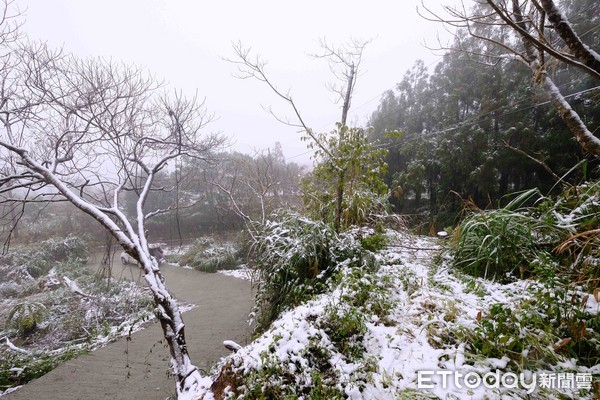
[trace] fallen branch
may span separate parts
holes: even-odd
[[[84,293],[79,287],[76,282],[75,282],[71,280],[67,277],[66,276],[62,278],[64,282],[66,287],[68,288],[74,293],[83,297],[93,297],[89,295]]]
[[[20,348],[16,346],[6,337],[6,345],[9,349],[22,354],[30,355],[32,354],[30,351]]]

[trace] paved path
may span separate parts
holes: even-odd
[[[105,347],[69,361],[42,377],[3,397],[7,400],[35,399],[48,400],[76,399],[81,400],[107,399],[138,400],[164,400],[169,397],[174,398],[174,381],[167,375],[169,355],[168,349],[161,343],[162,331],[158,322],[151,322],[145,329],[132,335],[131,341],[121,338]],[[230,339],[244,345],[250,340],[250,330],[246,322],[253,300],[250,282],[220,274],[209,274],[163,264],[162,268],[168,287],[177,298],[184,302],[196,304],[196,308],[184,314],[188,347],[192,361],[201,369],[208,372],[213,364],[229,352],[222,345],[223,340]],[[136,267],[132,267],[134,273],[139,274]],[[114,269],[121,268],[115,264]],[[131,276],[129,271],[124,273]]]

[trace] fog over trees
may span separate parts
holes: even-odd
[[[386,159],[390,169],[385,181],[391,185],[392,203],[397,211],[411,212],[427,209],[430,216],[427,222],[445,226],[453,225],[462,205],[461,199],[470,198],[481,207],[496,206],[505,194],[535,187],[547,193],[566,174],[562,182],[572,183],[598,176],[598,154],[596,150],[600,113],[598,98],[599,79],[593,65],[600,42],[598,31],[600,13],[596,2],[583,0],[562,2],[562,18],[568,19],[579,40],[572,45],[587,50],[581,55],[569,46],[544,9],[553,2],[480,2],[472,8],[465,2],[463,8],[447,8],[446,15],[434,14],[423,7],[420,12],[426,17],[457,29],[454,43],[441,49],[445,54],[442,61],[430,69],[419,60],[397,85],[382,97],[378,110],[372,114],[370,122],[374,129],[373,139],[381,141],[390,152]],[[394,141],[384,137],[385,131],[400,130],[405,134]]]

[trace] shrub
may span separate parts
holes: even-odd
[[[328,286],[329,278],[333,276],[340,265],[354,264],[358,266],[371,265],[375,262],[372,254],[362,248],[360,240],[355,237],[358,232],[349,232],[336,234],[331,226],[321,221],[314,221],[294,212],[283,212],[260,227],[256,239],[254,253],[259,276],[255,312],[258,317],[258,329],[264,328],[284,310],[297,305],[314,295],[323,292]]]
[[[600,197],[600,181],[567,189],[556,198],[544,198],[536,191],[525,192],[503,209],[474,213],[463,221],[454,234],[454,265],[469,274],[486,278],[507,280],[506,274],[523,277],[527,275],[536,279],[528,285],[530,296],[508,307],[500,304],[492,305],[479,321],[475,329],[459,332],[472,346],[476,353],[491,357],[509,356],[519,368],[535,368],[537,360],[554,360],[558,357],[573,357],[586,367],[600,363],[600,316],[589,313],[585,306],[590,296],[598,297],[597,290],[600,272]],[[530,203],[528,207],[518,207],[526,202]]]
[[[553,225],[551,221],[540,219],[538,215],[529,209],[514,210],[522,203],[540,195],[537,190],[532,190],[523,193],[505,207],[497,210],[477,211],[465,218],[455,231],[452,240],[454,265],[470,275],[507,282],[517,277],[523,278],[530,273],[530,261],[538,257],[541,253],[549,251],[560,240],[561,228]]]
[[[15,249],[2,260],[5,264],[11,267],[13,271],[19,270],[33,278],[37,278],[48,273],[53,266],[58,262],[80,260],[85,260],[87,256],[87,247],[84,240],[75,236],[70,236],[63,239],[53,238],[25,247]]]
[[[542,197],[537,190],[531,190],[523,193],[505,207],[497,210],[485,211],[476,211],[463,220],[454,233],[453,240],[454,265],[464,271],[472,275],[492,279],[507,280],[507,274],[513,277],[525,277],[532,274],[534,260],[551,260],[556,266],[556,272],[568,277],[567,281],[586,283],[591,291],[597,286],[600,269],[600,221],[600,181],[568,189],[555,199]],[[522,207],[526,202],[533,205]]]
[[[374,232],[371,234],[366,236],[361,239],[361,245],[363,249],[372,252],[376,252],[384,249],[387,243],[387,238],[383,232]]]
[[[85,350],[78,350],[69,349],[56,355],[42,354],[36,354],[28,355],[9,353],[3,354],[0,358],[0,388],[5,388],[22,385],[34,379],[39,378],[58,366],[62,362],[67,361],[80,354],[85,353]]]
[[[230,244],[221,245],[211,238],[204,237],[197,239],[187,252],[181,257],[180,262],[182,265],[186,265],[203,272],[209,272],[213,273],[219,270],[230,269],[235,269],[238,264],[235,248]]]
[[[259,271],[259,278],[255,311],[259,313],[258,326],[264,328],[280,314],[284,309],[298,304],[312,294],[321,292],[324,288],[324,283],[327,277],[332,275],[335,265],[330,249],[330,243],[334,241],[336,237],[335,233],[330,226],[322,222],[310,220],[294,213],[283,213],[276,216],[277,220],[267,221],[256,236],[255,253],[257,267]]]
[[[37,325],[41,322],[46,312],[46,308],[41,302],[21,302],[12,307],[7,316],[7,324],[12,327],[18,330],[19,334],[23,336],[27,336],[32,333],[37,329]]]

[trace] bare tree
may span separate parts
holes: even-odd
[[[171,359],[170,366],[175,379],[178,399],[190,399],[197,390],[202,375],[189,359],[182,316],[176,301],[168,290],[157,261],[149,251],[146,224],[147,218],[169,210],[147,210],[146,202],[151,192],[164,189],[155,184],[156,175],[166,170],[181,156],[206,160],[224,141],[219,135],[202,135],[202,129],[210,119],[198,98],[187,99],[177,92],[171,98],[163,93],[160,84],[140,70],[100,60],[81,60],[58,51],[52,51],[42,44],[19,44],[5,42],[1,44],[4,57],[0,75],[0,202],[8,208],[35,202],[64,201],[92,217],[140,264],[155,302],[155,311],[170,349]],[[124,192],[136,192],[135,216],[126,216],[121,203]]]
[[[252,156],[236,153],[221,156],[224,158],[220,170],[213,170],[208,179],[208,183],[219,189],[228,199],[227,205],[235,214],[243,220],[248,232],[254,237],[258,225],[264,224],[271,213],[280,208],[293,204],[296,196],[293,189],[298,187],[301,169],[297,164],[286,164],[280,148],[276,147],[273,152],[269,149],[255,152]]]
[[[549,94],[552,104],[575,138],[583,149],[600,159],[600,139],[594,135],[570,105],[553,80],[549,70],[552,65],[560,62],[577,68],[596,80],[600,80],[600,55],[585,44],[573,29],[568,20],[552,0],[478,0],[472,9],[468,9],[462,1],[460,7],[445,6],[446,16],[438,15],[423,5],[425,18],[446,24],[452,27],[465,30],[473,37],[486,43],[481,54],[475,54],[491,62],[509,58],[516,59],[527,65],[532,72],[535,82]]]
[[[329,62],[330,70],[339,82],[329,85],[329,89],[337,95],[337,102],[342,101],[341,118],[335,145],[324,135],[316,133],[307,125],[289,91],[283,92],[269,79],[265,70],[266,62],[258,57],[253,57],[249,48],[245,48],[239,43],[233,46],[237,58],[231,61],[238,66],[238,77],[242,79],[254,78],[267,84],[275,94],[289,104],[294,112],[297,122],[292,123],[274,114],[270,108],[266,109],[278,120],[286,124],[300,128],[311,141],[310,145],[335,165],[337,173],[336,182],[336,195],[334,222],[335,231],[340,231],[347,168],[345,162],[335,162],[343,157],[337,150],[341,149],[345,139],[347,117],[358,76],[362,59],[363,51],[370,41],[352,40],[348,45],[338,46],[331,45],[324,39],[320,41],[321,52],[311,56]]]

